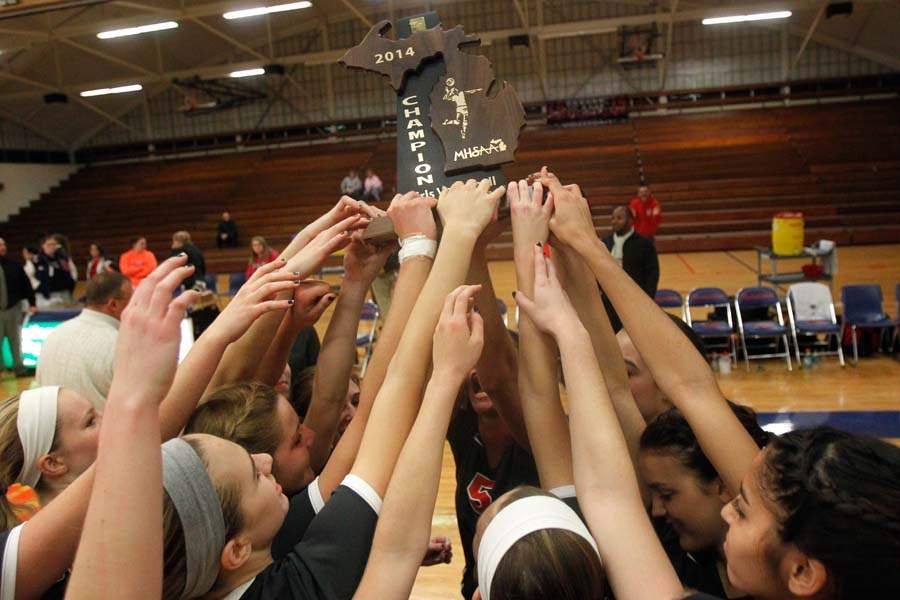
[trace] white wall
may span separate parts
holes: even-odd
[[[38,164],[16,163],[0,163],[0,181],[3,185],[0,195],[0,223],[8,220],[10,216],[37,199],[44,193],[77,170],[77,165]]]

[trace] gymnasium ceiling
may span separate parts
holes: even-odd
[[[368,24],[387,12],[431,9],[465,0],[313,0],[310,8],[255,18],[228,21],[221,16],[228,10],[283,3],[291,0],[19,0],[18,6],[0,8],[0,118],[29,129],[62,149],[76,149],[90,142],[90,136],[105,125],[121,126],[120,116],[136,106],[133,93],[81,99],[80,91],[136,83],[144,85],[144,95],[170,88],[173,77],[217,77],[234,70],[275,62],[287,65],[320,65],[335,61],[342,53],[341,48],[273,57],[271,44],[293,35],[322,33],[322,23],[355,20]],[[852,17],[824,19],[825,0],[739,0],[735,1],[663,0],[623,0],[606,4],[629,4],[634,16],[538,26],[533,20],[539,3],[546,13],[570,0],[507,0],[509,5],[509,29],[480,31],[477,22],[465,25],[488,40],[528,33],[546,38],[608,33],[620,25],[696,21],[704,17],[788,9],[794,12],[789,24],[790,34],[864,57],[893,71],[900,71],[900,0],[855,0]],[[109,40],[97,39],[97,32],[168,20],[178,21],[178,29]],[[68,104],[44,105],[43,95],[57,90],[68,94]]]

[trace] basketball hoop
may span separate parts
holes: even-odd
[[[633,53],[634,61],[637,63],[641,63],[644,61],[645,55],[644,51],[641,49],[635,49]]]

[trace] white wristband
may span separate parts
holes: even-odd
[[[437,250],[437,241],[433,240],[422,234],[414,234],[400,241],[399,261],[401,264],[410,258],[417,256],[426,256],[432,259],[435,257]]]

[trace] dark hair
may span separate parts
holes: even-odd
[[[184,590],[187,572],[186,551],[184,532],[180,518],[170,497],[164,489],[163,519],[164,531],[164,574],[162,599],[167,600],[179,600]],[[244,519],[240,507],[240,491],[237,485],[231,482],[226,483],[213,481],[221,505],[226,531],[226,541],[236,536],[244,528]],[[201,439],[186,437],[184,439],[194,450],[202,461],[208,473],[209,467]]]
[[[312,398],[316,366],[311,366],[303,369],[297,374],[292,376],[289,402],[301,418],[305,420]]]
[[[601,600],[606,597],[606,577],[600,558],[588,542],[573,532],[557,529],[543,529],[531,533],[518,540],[506,553],[497,565],[491,585],[490,596],[497,600],[531,599],[576,600]],[[503,506],[523,498],[542,495],[556,497],[544,491],[530,486],[521,486],[506,494]]]
[[[242,382],[217,389],[209,396],[207,401],[196,409],[185,428],[185,433],[204,433],[227,439],[244,447],[248,452],[273,454],[282,440],[282,429],[279,424],[276,408],[279,395],[272,386],[257,382]]]
[[[876,438],[839,431],[828,427],[818,428],[794,431],[773,439],[766,450],[760,484],[765,497],[775,505],[781,539],[824,564],[836,590],[836,598],[843,600],[867,598],[900,598],[900,449]]]
[[[670,313],[666,313],[669,318],[677,325],[680,330],[694,346],[702,356],[705,356],[706,352],[705,344],[702,339],[697,334],[684,320]]]
[[[719,477],[718,473],[703,451],[686,418],[677,408],[672,408],[660,414],[647,425],[640,438],[640,450],[673,456],[686,468],[690,470],[704,483],[708,483]],[[728,404],[745,429],[760,447],[764,447],[772,436],[758,425],[755,411],[749,407],[729,402]]]
[[[95,246],[98,250],[100,257],[105,256],[105,250],[103,246],[98,243],[94,242],[93,242],[88,246]]]
[[[97,274],[94,278],[89,280],[86,287],[85,302],[88,306],[92,306],[103,305],[111,299],[120,297],[122,288],[129,280],[118,272],[112,271],[108,271]]]
[[[129,242],[129,246],[132,247],[139,241],[143,239],[146,241],[146,237],[144,236],[138,235],[140,236],[135,236],[131,238]]]

